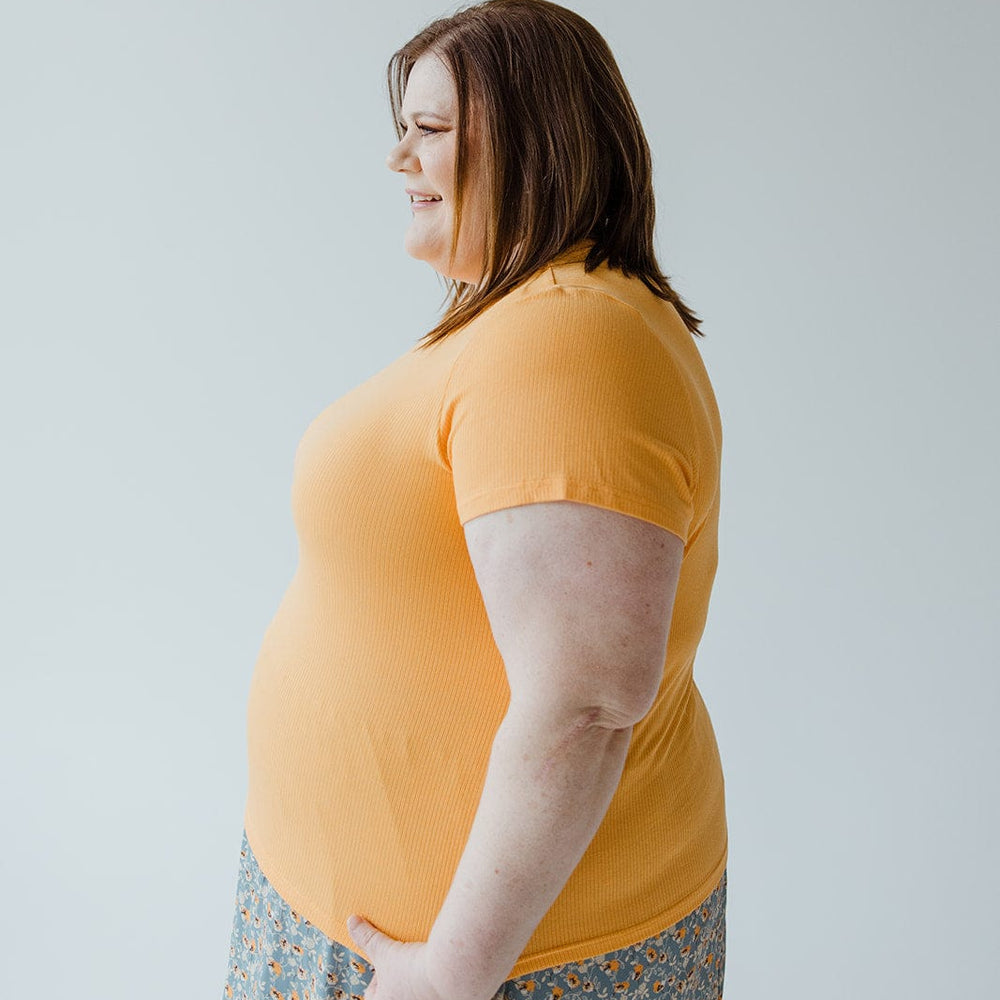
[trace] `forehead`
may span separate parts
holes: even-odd
[[[445,118],[453,117],[457,112],[457,93],[452,75],[447,67],[435,53],[427,52],[416,60],[408,77],[402,107],[404,113],[423,113]]]

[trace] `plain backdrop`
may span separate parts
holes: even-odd
[[[402,180],[383,165],[393,139],[382,74],[390,53],[447,6],[392,0],[347,6],[321,0],[2,1],[0,9],[0,399],[2,423],[2,784],[0,788],[2,995],[159,1000],[220,995],[228,960],[246,783],[245,704],[257,648],[296,565],[297,545],[289,507],[293,451],[308,422],[326,405],[409,348],[436,318],[444,286],[401,248],[409,211]],[[983,997],[995,990],[998,795],[998,318],[998,5],[982,0],[570,2],[609,39],[642,115],[655,158],[660,263],[705,324],[700,346],[720,401],[725,433],[721,561],[696,676],[714,718],[726,773],[731,846],[727,998]]]

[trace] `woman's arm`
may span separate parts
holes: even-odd
[[[377,970],[366,1000],[489,1000],[504,980],[596,833],[618,784],[634,724],[650,709],[661,681],[673,603],[683,551],[682,539],[650,523],[589,505],[557,501],[505,509],[470,520],[465,529],[469,552],[511,690],[510,708],[496,734],[479,807],[454,879],[426,943],[396,943],[367,924],[351,922],[351,933]]]

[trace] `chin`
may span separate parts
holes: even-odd
[[[453,268],[448,267],[450,244],[448,240],[439,239],[429,240],[408,229],[404,239],[404,247],[409,256],[428,264],[443,277],[453,280],[475,284],[480,276],[472,277],[471,273],[472,269],[464,263],[462,259],[457,260]]]
[[[444,258],[438,241],[430,241],[408,230],[404,238],[404,247],[407,253],[415,259],[424,261],[435,267],[435,261],[439,262]]]

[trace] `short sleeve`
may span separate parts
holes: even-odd
[[[555,285],[541,292],[497,306],[469,331],[468,341],[454,362],[441,411],[439,449],[451,470],[460,522],[500,509],[542,501],[571,500],[610,509],[655,523],[687,541],[693,518],[697,470],[693,458],[697,453],[689,390],[664,338],[657,335],[633,307],[609,294],[592,288]]]

